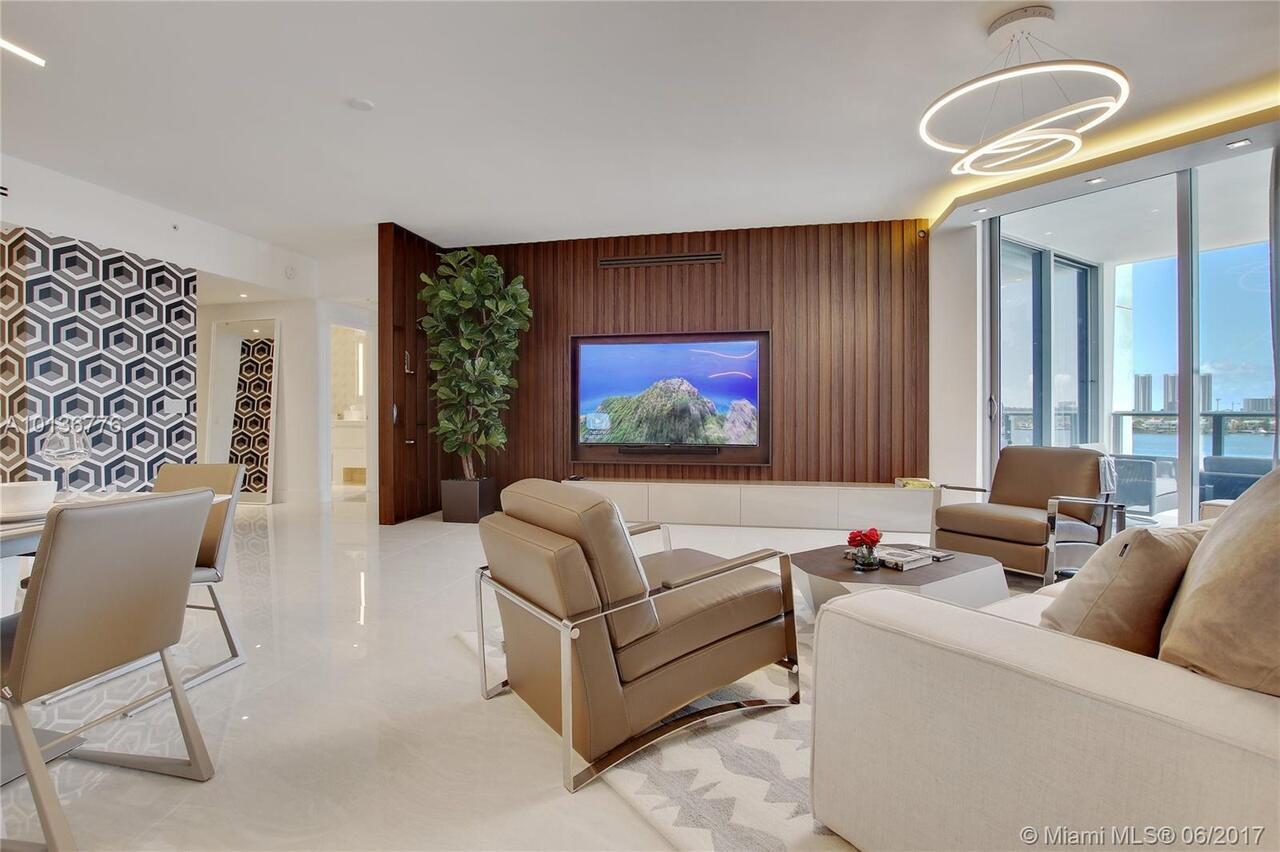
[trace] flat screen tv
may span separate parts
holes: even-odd
[[[738,332],[572,337],[573,377],[573,460],[583,462],[725,464],[767,464],[769,459],[769,338],[767,332]]]

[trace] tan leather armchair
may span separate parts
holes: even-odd
[[[987,503],[961,503],[938,507],[935,514],[933,546],[957,551],[987,555],[999,560],[1007,570],[1043,577],[1045,585],[1053,583],[1057,551],[1065,546],[1096,548],[1115,531],[1125,528],[1124,506],[1111,501],[1109,494],[1102,492],[1100,466],[1104,453],[1084,448],[1013,446],[1002,449],[989,489],[944,485],[943,489],[988,493]]]
[[[214,494],[202,489],[163,495],[144,495],[116,500],[54,507],[49,513],[21,612],[0,620],[0,700],[6,705],[48,849],[75,849],[75,843],[25,707],[45,695],[130,662],[159,654],[168,685],[42,745],[50,749],[90,728],[158,697],[171,697],[188,756],[184,759],[74,748],[69,757],[203,781],[213,776],[213,766],[169,650],[181,637],[191,569]],[[145,536],[121,534],[145,529]]]
[[[629,536],[659,529],[659,525],[638,525],[628,531],[611,501],[583,487],[527,478],[508,487],[501,494],[502,511],[480,520],[480,537],[489,564],[477,571],[476,590],[482,693],[487,700],[511,688],[563,739],[564,786],[572,793],[631,754],[676,731],[722,713],[799,703],[799,676],[789,556],[776,550],[762,550],[729,560],[691,549],[669,549],[638,559]],[[752,699],[716,705],[656,724],[696,699],[770,664],[780,664],[790,673],[790,694],[782,700]],[[504,634],[508,680],[491,687],[485,665],[483,587],[494,589]],[[782,577],[753,564],[773,557],[779,559]],[[575,752],[589,765],[575,773]]]

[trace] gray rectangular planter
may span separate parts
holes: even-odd
[[[483,517],[495,511],[497,507],[497,490],[495,478],[487,477],[476,480],[458,479],[441,480],[441,492],[443,521],[455,523],[476,523]]]

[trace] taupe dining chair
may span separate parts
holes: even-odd
[[[691,549],[669,549],[638,559],[629,537],[660,528],[655,524],[624,527],[614,503],[583,487],[527,478],[502,490],[502,510],[479,521],[480,540],[489,563],[475,577],[482,694],[487,700],[511,688],[562,737],[563,784],[572,793],[631,754],[679,730],[726,712],[799,704],[799,672],[789,555],[769,548],[730,559]],[[782,699],[751,698],[722,703],[666,718],[699,698],[774,663],[788,672],[789,688]],[[486,586],[495,590],[504,636],[508,680],[489,685],[483,645],[485,632],[481,591]],[[780,575],[754,564],[777,558]],[[589,764],[575,772],[575,753]]]
[[[244,466],[237,464],[182,464],[166,463],[159,468],[151,493],[163,493],[196,488],[209,488],[216,494],[228,494],[229,500],[212,505],[204,528],[192,576],[192,585],[207,589],[210,605],[188,603],[188,609],[215,612],[228,648],[228,656],[191,676],[184,683],[189,689],[245,663],[214,586],[223,580],[233,532],[235,511],[244,476]],[[144,659],[49,696],[41,703],[52,704],[148,665],[155,661]],[[129,715],[136,715],[163,701],[161,697],[132,711]]]
[[[44,744],[47,749],[157,697],[171,697],[188,756],[182,759],[78,748],[67,754],[79,759],[204,781],[213,776],[213,766],[169,650],[181,638],[190,574],[214,494],[205,488],[161,495],[143,495],[105,502],[55,507],[49,513],[21,612],[0,620],[0,700],[6,705],[48,849],[75,849],[75,842],[25,708],[27,704],[48,694],[133,661],[159,654],[168,685]],[[145,537],[121,532],[146,530]]]

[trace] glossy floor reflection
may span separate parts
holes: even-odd
[[[315,506],[240,507],[232,563],[220,591],[249,663],[192,691],[192,702],[216,764],[216,778],[203,784],[67,760],[53,763],[54,779],[82,849],[661,849],[664,840],[604,784],[596,784],[570,797],[560,785],[558,738],[513,695],[482,702],[474,656],[455,636],[474,627],[473,571],[484,560],[475,527],[422,519],[393,527],[377,527],[363,502],[341,502],[327,509]],[[675,543],[732,556],[762,546],[801,549],[840,542],[840,533],[682,527],[674,529]],[[160,685],[159,665],[57,704],[30,708],[36,726],[67,729]],[[137,717],[104,724],[90,733],[90,744],[157,754],[181,754],[181,741],[168,703]],[[213,615],[190,610],[179,660],[192,671],[224,654]],[[40,835],[28,787],[21,779],[0,790],[4,838],[37,839]],[[652,534],[643,551],[661,546]]]

